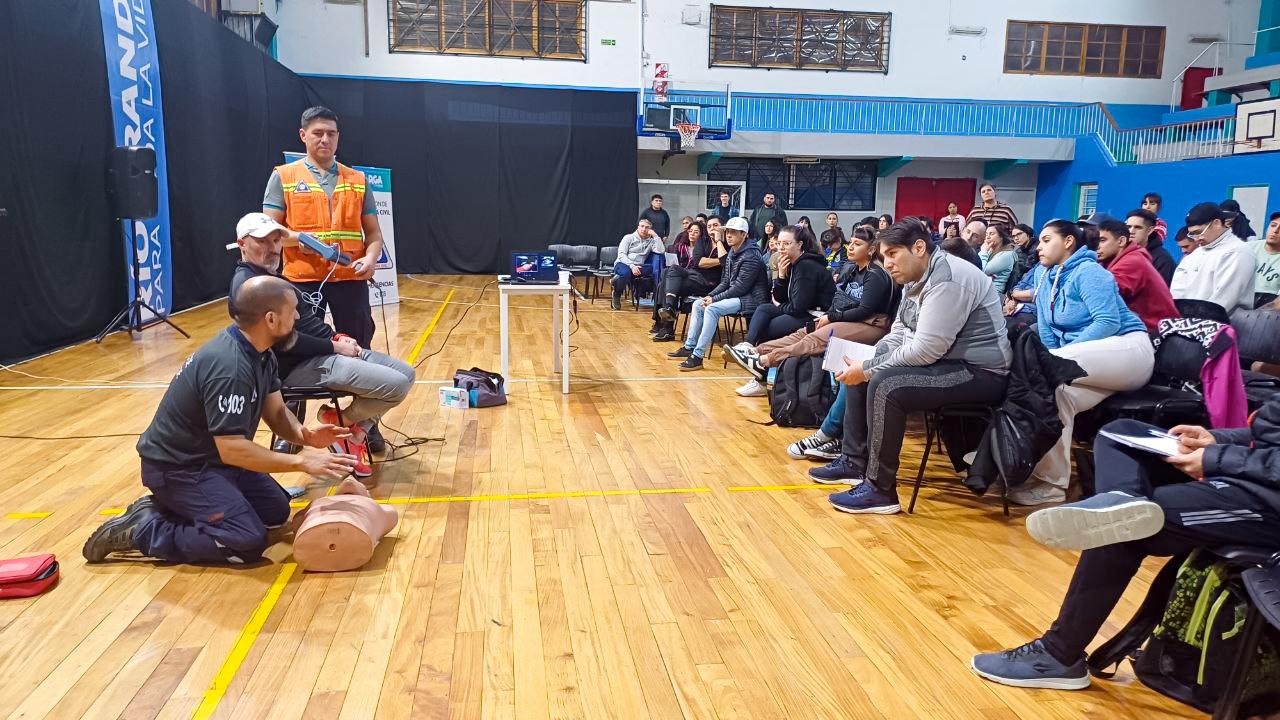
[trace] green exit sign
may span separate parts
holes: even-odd
[[[616,39],[603,38],[600,42],[604,46],[616,46],[617,42]]]

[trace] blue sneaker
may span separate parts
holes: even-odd
[[[843,512],[855,514],[896,514],[900,512],[901,508],[896,494],[886,493],[874,487],[871,483],[864,482],[848,491],[832,494],[828,499],[835,509]]]
[[[847,456],[841,455],[827,465],[810,469],[807,474],[814,482],[827,485],[844,484],[857,485],[863,481],[864,471],[855,469]]]
[[[1017,648],[994,653],[979,654],[972,658],[971,667],[979,675],[994,682],[1015,687],[1067,690],[1078,690],[1087,688],[1092,681],[1083,656],[1070,666],[1061,663],[1047,652],[1039,639]]]
[[[1163,529],[1165,518],[1161,506],[1144,497],[1134,496],[1121,492],[1114,491],[1101,493],[1077,502],[1037,511],[1028,516],[1026,525],[1028,533],[1041,544],[1059,549],[1084,550],[1151,537]]]

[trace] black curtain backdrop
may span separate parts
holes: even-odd
[[[0,303],[7,317],[0,335],[0,361],[23,359],[91,336],[125,304],[127,283],[124,243],[120,225],[112,220],[106,196],[106,163],[112,135],[102,31],[97,4],[64,0],[0,0],[0,153],[0,245],[9,259],[5,281],[0,284]]]
[[[636,194],[635,97],[633,93],[328,78],[307,78],[317,100],[325,102],[339,115],[341,136],[338,156],[346,163],[392,168],[397,259],[400,271],[434,273],[493,273],[509,270],[511,251],[542,249],[553,243],[612,245],[634,227]]]
[[[271,169],[283,162],[283,150],[299,149],[298,119],[309,103],[304,83],[301,79],[188,2],[153,0],[164,100],[173,272],[173,307],[179,310],[226,295],[238,252],[225,250],[225,244],[235,241],[235,222],[245,213],[258,210]]]

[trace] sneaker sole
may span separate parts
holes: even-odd
[[[814,483],[825,485],[844,485],[857,486],[863,482],[863,478],[820,479],[807,474],[807,477]]]
[[[745,393],[735,390],[735,393],[741,397],[768,397],[768,390],[763,390],[758,392],[750,393]]]
[[[850,514],[874,514],[889,515],[901,513],[901,507],[899,503],[893,505],[874,508],[856,509],[847,508],[831,503],[832,507],[839,511]]]
[[[971,669],[978,675],[990,681],[1003,685],[1022,688],[1068,690],[1082,690],[1088,688],[1091,683],[1091,678],[1087,675],[1082,678],[1055,678],[1033,679],[1004,678],[984,672],[976,667],[971,660]]]
[[[803,452],[803,457],[816,460],[821,460],[832,461],[838,458],[840,454],[838,453],[831,453],[819,452],[814,449],[808,449]]]
[[[1058,507],[1041,510],[1029,515],[1026,524],[1028,533],[1038,542],[1049,547],[1070,550],[1084,550],[1151,537],[1165,526],[1164,512],[1158,504],[1144,499],[1137,500],[1108,508],[1092,509],[1077,507]]]
[[[745,371],[755,376],[757,375],[744,359],[730,346],[726,344],[721,347],[723,353]]]
[[[682,364],[679,368],[680,371],[684,372],[699,371],[703,369],[703,365],[699,365],[690,367],[687,367]]]

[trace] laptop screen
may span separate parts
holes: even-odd
[[[512,277],[528,280],[549,281],[558,281],[559,275],[556,254],[549,252],[517,252],[512,255]]]

